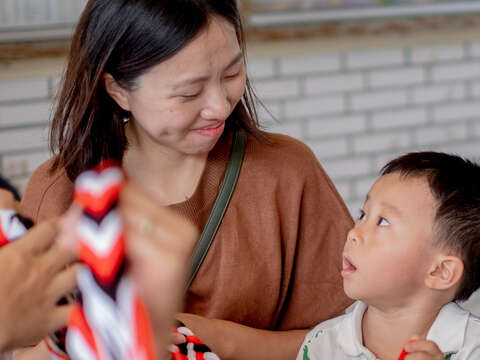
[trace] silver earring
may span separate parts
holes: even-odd
[[[130,117],[126,116],[123,118],[123,124],[127,124],[130,120]]]

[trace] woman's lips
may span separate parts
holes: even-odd
[[[202,135],[207,136],[215,136],[219,135],[223,132],[225,124],[225,122],[224,121],[212,126],[195,129],[196,132]]]
[[[343,255],[343,261],[341,275],[345,277],[346,276],[353,274],[357,269],[355,265],[352,262],[352,261],[348,255],[344,254]]]

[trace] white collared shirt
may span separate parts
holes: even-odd
[[[352,307],[351,312],[324,322],[318,325],[308,333],[297,356],[297,360],[376,360],[375,355],[362,345],[363,341],[361,326],[363,315],[367,307],[364,303],[357,301]],[[436,319],[428,332],[427,339],[435,342],[446,356],[452,353],[451,360],[473,360],[480,359],[480,319],[471,314],[455,303],[447,303],[440,311]]]

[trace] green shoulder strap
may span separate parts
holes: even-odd
[[[448,354],[445,359],[446,360],[450,360],[452,355],[453,354]]]
[[[231,152],[222,184],[208,219],[191,257],[191,268],[189,276],[186,283],[185,292],[186,292],[196,275],[205,257],[219,227],[228,205],[236,184],[243,160],[247,139],[246,133],[242,130],[237,130],[234,134]]]

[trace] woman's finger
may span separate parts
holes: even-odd
[[[43,261],[45,269],[52,275],[62,271],[68,266],[74,263],[77,259],[77,255],[73,252],[54,244],[48,251],[43,254]]]
[[[52,333],[58,330],[67,326],[70,315],[73,309],[77,305],[73,304],[66,304],[62,305],[57,305],[51,315],[49,319],[49,333]]]
[[[81,264],[73,264],[55,275],[55,276],[52,280],[49,288],[52,299],[56,304],[61,298],[70,294],[74,291],[76,287],[76,283],[77,275],[80,265]]]
[[[74,204],[69,208],[69,209],[62,217],[59,222],[59,232],[57,237],[56,242],[60,247],[73,253],[76,251],[76,231],[77,225],[82,215],[82,211],[80,207]]]
[[[23,236],[15,241],[8,246],[13,246],[17,247],[30,254],[39,254],[43,253],[49,249],[54,243],[56,237],[58,233],[58,219],[53,219],[41,223],[35,226],[31,229]]]

